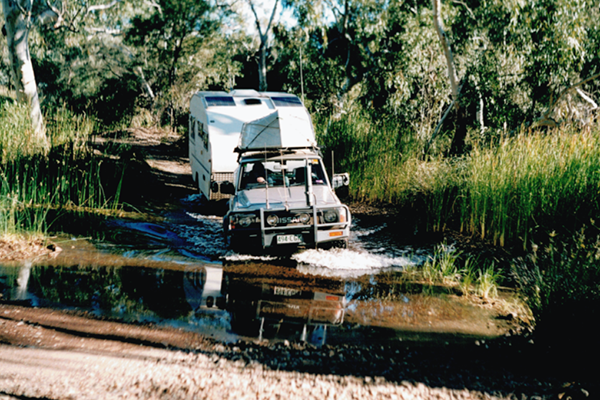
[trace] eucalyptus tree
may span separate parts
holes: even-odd
[[[268,87],[267,82],[267,56],[269,36],[274,23],[274,19],[279,5],[279,0],[275,0],[271,9],[270,14],[266,23],[261,23],[261,19],[258,14],[256,6],[252,0],[247,0],[253,14],[256,28],[259,36],[258,61],[259,91],[266,91]]]
[[[597,38],[599,10],[593,3],[579,0],[545,0],[534,2],[523,2],[515,0],[488,0],[469,9],[469,15],[458,19],[455,14],[451,17],[452,37],[462,66],[465,71],[464,80],[466,87],[463,99],[467,107],[476,100],[479,104],[478,125],[508,131],[515,129],[521,124],[556,125],[555,118],[564,119],[568,114],[575,115],[576,108],[586,112],[595,107],[594,94],[584,90],[597,90],[598,86],[594,78],[598,72],[598,54],[600,50]],[[459,3],[452,7],[463,7]]]
[[[222,87],[231,85],[241,66],[233,59],[244,38],[236,32],[226,32],[221,29],[222,12],[228,12],[213,7],[209,2],[202,0],[158,0],[155,8],[145,15],[139,15],[132,19],[124,41],[132,51],[134,60],[131,66],[139,75],[143,74],[147,95],[152,89],[153,97],[152,102],[162,116],[170,119],[169,123],[174,123],[177,115],[182,115],[193,92],[206,87]]]
[[[342,112],[347,106],[347,95],[370,74],[377,69],[379,48],[379,44],[385,33],[389,7],[395,0],[321,0],[310,2],[306,2],[298,0],[285,0],[284,5],[293,9],[301,29],[310,40],[306,41],[307,46],[314,46],[312,54],[321,58],[320,63],[329,65],[333,63],[337,65],[335,74],[322,78],[331,82],[331,87],[335,92],[335,107],[338,113]],[[326,68],[328,74],[332,72]],[[311,49],[306,50],[311,54]]]
[[[43,31],[67,31],[77,33],[86,20],[95,18],[99,21],[98,15],[118,5],[121,0],[114,0],[105,3],[101,0],[79,3],[69,0],[47,1],[43,3],[36,3],[32,0],[3,0],[2,4],[5,21],[3,32],[6,34],[8,51],[11,69],[11,82],[16,92],[18,101],[28,104],[33,125],[33,135],[46,151],[50,145],[46,136],[44,120],[40,103],[40,96],[31,55],[31,34]]]
[[[5,21],[3,32],[6,37],[11,70],[10,74],[12,83],[16,92],[18,101],[29,105],[31,118],[33,126],[33,136],[43,149],[47,149],[49,144],[46,136],[45,129],[34,72],[29,51],[29,37],[32,21],[33,0],[3,0],[2,5]]]

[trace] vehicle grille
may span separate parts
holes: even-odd
[[[310,225],[313,223],[312,212],[310,209],[305,211],[281,212],[265,212],[265,226],[270,227],[298,226],[306,225]],[[274,215],[277,216],[277,223],[274,225],[272,225],[267,222],[270,215]],[[308,220],[303,223],[300,220],[300,215],[303,214],[308,215]]]

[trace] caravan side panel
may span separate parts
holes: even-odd
[[[212,172],[208,133],[208,125],[207,114],[201,96],[195,95],[191,98],[190,107],[189,145],[189,156],[193,178],[197,185],[200,193],[204,195],[206,199],[210,199],[210,185]]]

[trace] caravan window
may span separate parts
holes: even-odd
[[[207,107],[220,106],[230,106],[234,107],[236,106],[233,97],[227,96],[207,96],[203,99],[205,99],[206,105]]]
[[[193,116],[191,114],[189,117],[189,131],[190,139],[194,140],[195,139],[196,127],[195,120]]]
[[[299,98],[294,96],[286,96],[284,97],[271,97],[271,98],[274,103],[276,107],[301,107],[303,106]]]
[[[199,137],[202,138],[204,147],[208,150],[208,136],[205,131],[204,129],[204,125],[201,121],[197,120],[196,123],[196,132]]]

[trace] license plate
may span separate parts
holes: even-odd
[[[282,244],[299,243],[303,240],[302,239],[301,235],[278,235],[277,238],[277,244]]]

